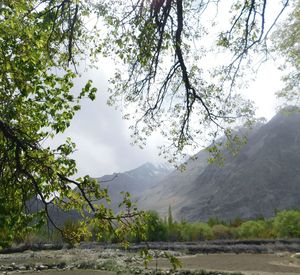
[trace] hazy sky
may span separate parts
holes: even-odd
[[[107,87],[107,81],[109,73],[104,70],[108,68],[107,64],[97,71],[93,70],[85,74],[80,80],[76,81],[75,87],[81,87],[86,79],[92,79],[95,85],[98,89],[97,99],[94,101],[86,100],[82,102],[82,109],[76,114],[70,127],[63,135],[56,137],[54,143],[58,144],[63,141],[66,137],[71,137],[76,144],[78,149],[74,156],[77,161],[80,175],[87,174],[96,177],[115,172],[119,172],[132,169],[146,162],[162,162],[163,160],[158,155],[157,146],[162,143],[162,139],[157,135],[149,138],[147,147],[143,149],[130,145],[132,141],[130,137],[129,124],[127,121],[123,120],[120,111],[106,105],[106,101],[108,96]],[[269,119],[275,114],[276,99],[274,94],[279,88],[281,84],[280,79],[280,74],[276,69],[274,64],[268,63],[263,66],[260,71],[255,82],[251,83],[249,88],[243,92],[252,100],[257,104],[257,116]]]
[[[80,176],[87,174],[96,177],[115,172],[119,172],[132,169],[146,162],[161,162],[164,160],[158,157],[157,145],[161,145],[162,138],[157,135],[149,138],[147,147],[142,150],[137,147],[130,145],[131,141],[128,121],[122,120],[120,111],[106,105],[108,95],[107,91],[108,79],[112,74],[113,68],[112,62],[108,60],[103,60],[99,64],[99,70],[95,70],[89,71],[83,74],[82,78],[77,80],[75,84],[75,89],[80,88],[88,79],[92,79],[95,85],[98,89],[97,99],[94,101],[86,100],[82,102],[82,108],[76,115],[70,127],[64,134],[57,137],[52,143],[56,145],[63,141],[67,137],[71,137],[73,141],[77,144],[77,152],[73,155],[77,162]],[[279,90],[281,85],[280,74],[274,63],[269,62],[261,66],[255,82],[250,83],[249,88],[242,91],[248,98],[254,101],[257,107],[257,117],[265,117],[269,120],[275,113],[276,99],[274,93]]]
[[[95,101],[91,101],[87,99],[82,101],[81,109],[75,116],[70,126],[64,134],[56,136],[54,141],[47,141],[54,145],[57,145],[64,141],[66,137],[71,137],[77,146],[77,150],[74,155],[77,162],[80,175],[88,174],[94,177],[100,176],[107,174],[129,170],[138,166],[146,162],[164,162],[158,155],[157,145],[159,144],[160,137],[156,136],[150,138],[146,149],[142,150],[139,148],[131,145],[132,139],[130,138],[129,123],[122,119],[122,113],[113,107],[109,107],[106,103],[108,96],[107,87],[109,74],[112,67],[111,63],[106,60],[100,66],[100,70],[92,70],[83,74],[83,76],[75,81],[75,89],[80,89],[88,79],[92,79],[94,84],[98,89],[97,97]]]

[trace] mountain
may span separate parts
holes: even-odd
[[[55,205],[53,204],[49,204],[48,207],[48,213],[55,225],[61,227],[67,220],[71,220],[76,221],[81,219],[81,215],[77,212],[75,210],[65,211],[62,210]],[[40,199],[35,197],[30,200],[26,202],[26,213],[35,213],[45,209],[45,207],[43,203]],[[54,227],[50,221],[48,225],[49,227],[50,228]]]
[[[108,187],[112,203],[110,206],[115,209],[122,200],[121,191],[126,191],[131,193],[133,200],[137,200],[139,208],[150,209],[158,211],[162,216],[166,216],[170,205],[174,216],[177,220],[184,219],[190,221],[206,220],[212,217],[217,217],[223,220],[229,220],[238,217],[244,219],[252,219],[262,215],[266,217],[273,216],[276,210],[300,208],[300,111],[289,114],[279,113],[267,123],[258,125],[248,134],[248,141],[235,158],[225,152],[226,160],[223,167],[207,164],[208,153],[205,149],[201,151],[187,161],[185,171],[172,170],[169,166],[147,163],[135,169],[121,173],[103,176],[97,179],[102,187]],[[79,219],[78,214],[73,211],[66,213],[53,207],[49,209],[58,224],[62,223],[67,219]],[[33,199],[28,208],[34,212],[41,208],[41,202]]]
[[[133,200],[140,196],[145,190],[150,188],[171,172],[172,168],[168,165],[162,164],[157,165],[149,163],[145,163],[137,168],[121,173],[115,173],[111,175],[106,175],[97,179],[102,188],[108,187],[108,193],[111,199],[110,207],[117,210],[119,204],[122,200],[122,195],[119,193],[123,191],[130,193]],[[82,217],[76,211],[72,210],[67,212],[60,209],[56,206],[51,204],[48,207],[48,212],[54,223],[59,226],[63,225],[66,220],[78,220]],[[33,213],[37,212],[45,208],[41,200],[37,198],[34,198],[26,203],[27,213]]]
[[[111,204],[112,208],[116,208],[118,204],[122,201],[122,195],[119,193],[123,191],[130,193],[132,198],[135,199],[142,196],[141,195],[144,191],[154,186],[167,175],[172,171],[171,167],[165,164],[160,164],[156,165],[151,163],[146,163],[132,170],[121,173],[115,173],[111,175],[107,175],[97,178],[101,187],[108,187],[108,193],[111,199]]]
[[[139,199],[139,207],[156,210],[165,217],[170,204],[174,215],[177,219],[185,219],[191,221],[206,220],[210,217],[217,217],[228,220],[238,217],[245,219],[255,218],[261,215],[268,217],[274,215],[274,210],[279,210],[300,207],[300,112],[294,112],[288,115],[280,113],[267,123],[254,129],[248,136],[248,142],[236,157],[226,155],[226,160],[223,167],[207,164],[208,153],[204,150],[198,153],[195,160],[190,159],[187,163],[185,172],[174,171],[144,193]]]

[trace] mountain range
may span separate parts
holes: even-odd
[[[248,135],[248,141],[236,157],[226,154],[226,159],[222,167],[207,162],[208,154],[207,150],[203,150],[187,161],[185,172],[166,169],[154,169],[155,166],[148,163],[134,170],[119,174],[117,178],[109,183],[110,193],[113,201],[117,197],[117,193],[121,190],[130,192],[137,200],[139,208],[155,210],[162,216],[166,216],[170,205],[175,218],[191,221],[204,220],[215,217],[225,220],[233,219],[237,217],[244,219],[251,219],[261,216],[268,217],[273,216],[275,211],[300,207],[300,112],[292,112],[291,114],[279,113],[266,124],[257,125]],[[100,177],[100,182],[108,177]]]
[[[111,198],[111,202],[110,207],[116,209],[122,200],[122,196],[121,192],[129,192],[134,201],[141,197],[144,192],[157,184],[173,170],[174,170],[170,165],[162,164],[158,164],[156,165],[148,162],[132,170],[120,173],[116,173],[109,175],[105,175],[97,179],[101,187],[108,188],[108,194]]]
[[[197,221],[205,221],[212,217],[224,220],[231,220],[238,217],[242,219],[253,219],[261,216],[268,217],[274,216],[275,211],[295,208],[300,209],[300,114],[298,110],[289,114],[279,113],[271,119],[268,123],[256,125],[247,136],[248,142],[235,157],[225,152],[226,159],[223,166],[207,163],[209,155],[208,150],[202,150],[186,162],[186,168],[183,172],[173,169],[168,165],[156,165],[148,163],[129,171],[107,175],[97,178],[101,187],[107,187],[112,202],[110,207],[116,210],[122,199],[121,191],[129,192],[140,209],[157,211],[162,217],[166,217],[170,205],[174,218],[178,220]],[[50,210],[58,224],[62,224],[67,219],[79,219],[77,212],[64,213],[53,206]],[[29,212],[38,211],[43,205],[37,198],[28,203]]]

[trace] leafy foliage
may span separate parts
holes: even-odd
[[[258,238],[262,238],[263,234],[263,233],[265,230],[265,225],[264,221],[248,221],[244,223],[238,228],[238,235],[242,238],[251,238],[249,239]]]
[[[69,139],[63,144],[54,149],[42,145],[45,140],[65,131],[69,125],[74,115],[80,108],[80,101],[85,98],[94,99],[97,90],[89,80],[80,91],[72,91],[73,81],[77,75],[75,55],[80,57],[81,47],[88,51],[88,46],[93,37],[87,34],[83,22],[90,15],[90,5],[85,1],[56,0],[52,1],[43,1],[37,0],[31,1],[21,0],[19,1],[2,1],[0,5],[0,165],[0,197],[1,203],[0,232],[2,245],[7,245],[20,234],[39,226],[47,220],[62,232],[55,224],[49,212],[49,205],[53,204],[65,211],[73,209],[83,216],[90,212],[97,213],[97,220],[104,220],[108,223],[115,219],[121,221],[123,217],[134,217],[130,213],[117,216],[102,205],[93,205],[93,201],[108,200],[107,191],[100,189],[97,181],[86,176],[73,180],[77,171],[75,161],[70,157],[75,149],[75,144]],[[27,202],[37,198],[43,202],[44,208],[38,213],[29,213],[27,209]],[[89,223],[85,221],[81,224],[83,228]],[[76,189],[72,188],[71,184],[75,185]]]
[[[67,220],[67,222],[66,220],[62,229],[63,233],[64,241],[68,243],[73,246],[77,243],[80,243],[81,241],[85,241],[91,238],[91,232],[79,221]]]
[[[291,210],[289,211],[285,211],[279,212],[276,216],[274,220],[274,228],[276,233],[278,237],[295,238],[299,238],[300,236],[300,212],[295,210]]]
[[[145,239],[148,241],[157,241],[166,240],[167,238],[167,227],[163,222],[157,213],[153,211],[151,211],[147,213],[146,220],[146,234]]]
[[[226,226],[222,224],[217,224],[212,227],[213,237],[216,239],[228,239],[232,238],[234,234],[233,235],[233,230],[227,226]]]
[[[299,233],[300,211],[296,210],[278,211],[274,218],[266,219],[259,218],[259,219],[244,221],[237,219],[233,222],[229,221],[227,222],[219,220],[217,224],[218,219],[214,218],[210,219],[207,223],[203,222],[198,222],[190,223],[185,221],[177,222],[175,221],[170,225],[167,220],[161,219],[156,212],[152,211],[146,214],[145,229],[145,235],[141,238],[136,238],[136,235],[132,233],[128,238],[133,242],[145,241],[150,242],[154,241],[189,242],[212,240],[243,239],[264,239],[287,238],[299,238]],[[104,239],[101,241],[110,241],[110,238]]]
[[[184,241],[198,241],[209,240],[213,238],[213,233],[212,229],[208,224],[199,222],[201,223],[193,223],[189,224],[189,223],[182,224],[181,231],[180,230],[181,240]]]
[[[172,267],[172,270],[175,270],[173,271],[177,270],[177,269],[182,267],[182,264],[180,260],[173,255],[169,253],[165,252],[164,254],[166,257],[167,258],[168,258]]]
[[[170,226],[166,220],[161,219],[157,213],[153,211],[145,213],[145,220],[138,225],[141,227],[128,230],[124,233],[125,241],[133,242],[137,243],[142,242],[172,241],[179,242],[191,242],[213,240],[244,239],[265,239],[288,238],[299,238],[300,234],[299,230],[300,226],[300,210],[289,210],[285,211],[277,212],[275,218],[250,220],[246,221],[239,220],[239,223],[223,222],[211,224],[202,222],[189,223],[185,221],[175,222]],[[62,240],[62,235],[56,230],[49,230],[44,226],[36,232],[36,231],[29,232],[22,237],[21,242],[32,243],[35,239],[39,242],[48,242],[59,243],[66,241],[72,245],[81,240],[87,240],[100,241],[106,243],[118,243],[122,241],[122,238],[118,238],[113,230],[103,230],[99,232],[99,227],[82,227],[80,222],[66,221],[63,230],[71,232],[64,236],[69,236],[69,239]],[[140,252],[144,260],[146,265],[153,259],[153,255],[149,254],[149,250],[145,249]],[[95,236],[96,232],[101,233],[101,236]],[[70,238],[73,234],[75,238]]]
[[[250,53],[267,52],[267,46],[268,36],[280,16],[288,4],[288,0],[281,2],[281,9],[271,20],[266,16],[269,6],[265,0],[243,1],[236,0],[231,2],[231,7],[230,11],[232,15],[230,22],[222,22],[221,30],[213,43],[213,50],[207,46],[211,40],[209,34],[213,33],[215,21],[211,16],[211,11],[218,8],[222,1],[173,1],[139,0],[133,3],[121,1],[99,1],[96,6],[108,29],[107,37],[103,38],[99,51],[114,56],[119,65],[115,75],[111,81],[112,86],[109,104],[117,104],[121,102],[125,107],[136,106],[131,113],[132,108],[127,108],[128,112],[124,117],[132,117],[136,123],[132,127],[135,142],[141,146],[145,144],[147,137],[159,129],[168,140],[167,145],[161,147],[162,154],[167,154],[170,159],[175,161],[177,151],[181,152],[186,148],[191,146],[208,145],[202,140],[216,141],[211,148],[212,156],[219,156],[219,148],[224,142],[217,140],[220,134],[225,134],[229,142],[225,145],[239,144],[235,134],[230,129],[236,121],[248,124],[252,122],[253,108],[251,103],[241,97],[239,93],[238,78],[242,78],[242,85],[245,85],[245,74],[243,74],[243,67],[249,68],[253,57]],[[211,50],[216,54],[222,50],[232,57],[222,68],[205,68],[204,64]],[[213,23],[208,25],[208,21]]]
[[[80,91],[73,91],[73,80],[78,75],[76,67],[80,58],[86,54],[94,58],[98,53],[105,55],[114,53],[117,59],[128,68],[126,74],[122,65],[112,81],[114,87],[110,103],[114,104],[121,98],[126,105],[134,106],[134,114],[137,124],[132,128],[138,144],[144,144],[146,137],[159,128],[169,140],[171,147],[162,147],[162,153],[172,152],[171,159],[187,146],[197,145],[207,133],[211,139],[216,140],[220,131],[224,132],[228,139],[225,146],[244,142],[229,129],[238,118],[249,123],[253,114],[251,103],[234,93],[235,81],[239,75],[241,65],[250,52],[265,44],[269,31],[265,29],[266,0],[241,1],[234,0],[232,10],[234,14],[229,30],[221,33],[217,42],[220,47],[233,53],[233,61],[220,72],[207,73],[200,68],[206,53],[200,54],[191,47],[193,41],[203,41],[206,31],[202,19],[209,5],[214,5],[215,1],[159,1],[139,0],[135,2],[119,1],[99,1],[94,5],[92,1],[53,0],[11,1],[7,0],[0,3],[0,203],[0,226],[1,246],[6,246],[19,236],[39,227],[47,220],[63,233],[62,229],[56,226],[49,212],[49,205],[53,204],[65,211],[73,209],[83,217],[81,225],[83,230],[94,224],[101,239],[103,232],[114,232],[115,236],[123,240],[128,232],[141,229],[144,221],[131,202],[128,194],[124,193],[123,210],[117,215],[102,203],[109,200],[106,190],[100,188],[96,180],[86,176],[74,179],[77,170],[75,161],[71,157],[76,145],[69,139],[55,149],[43,146],[45,140],[66,130],[84,98],[95,99],[96,89],[89,80]],[[85,26],[86,20],[95,11],[107,26],[106,37],[104,33],[100,44],[97,32],[91,33]],[[42,201],[44,208],[36,214],[29,213],[26,202],[37,198]],[[180,224],[169,220],[168,230],[169,234],[180,238]],[[289,40],[286,47],[281,47],[285,55],[298,45]],[[218,146],[224,143],[219,140],[210,148],[212,155],[219,156]],[[289,60],[298,68],[297,50],[293,50]],[[282,8],[275,20],[279,18],[289,1],[282,1]],[[148,222],[158,224],[162,221],[156,218]],[[288,33],[293,34],[295,28],[291,27]],[[193,225],[204,229],[204,225]],[[85,219],[87,213],[92,219]]]
[[[297,1],[293,1],[293,9],[288,18],[285,22],[274,35],[273,39],[275,43],[275,49],[276,53],[280,53],[282,57],[283,56],[285,63],[281,66],[281,70],[287,74],[283,78],[284,84],[285,84],[283,89],[277,93],[278,97],[284,101],[285,105],[295,105],[299,106],[300,69],[300,50],[299,46],[300,36],[300,3]]]

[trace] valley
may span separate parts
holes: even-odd
[[[203,150],[187,161],[184,171],[171,170],[164,167],[159,169],[152,164],[145,164],[134,170],[118,174],[117,178],[108,183],[103,184],[109,188],[112,201],[120,201],[119,191],[126,191],[130,192],[140,208],[147,210],[155,210],[163,217],[167,216],[169,206],[171,206],[175,219],[190,221],[207,221],[211,216],[223,220],[232,220],[236,218],[247,220],[262,216],[266,218],[274,216],[277,211],[298,208],[300,204],[300,153],[300,113],[296,111],[288,114],[284,113],[279,113],[266,124],[258,124],[251,130],[239,129],[237,134],[247,136],[247,144],[243,146],[237,156],[232,156],[224,149],[225,159],[223,167],[216,164],[208,164],[207,160],[209,156],[207,151]],[[99,178],[100,185],[102,180],[112,179],[114,175]],[[132,173],[133,177],[129,177]]]
[[[299,253],[294,252],[295,248],[300,243],[290,240],[290,249],[287,245],[282,252],[280,242],[276,245],[260,244],[261,248],[269,248],[268,252],[258,254],[244,251],[240,253],[189,253],[184,248],[187,244],[176,244],[176,250],[150,249],[149,254],[153,256],[149,261],[146,268],[144,263],[145,259],[138,253],[131,250],[125,250],[115,247],[109,248],[109,247],[93,243],[83,243],[75,248],[71,249],[63,248],[59,250],[43,250],[37,251],[27,250],[22,253],[4,254],[0,254],[0,268],[3,273],[8,274],[30,274],[34,273],[46,275],[75,275],[79,274],[92,275],[102,275],[106,274],[110,275],[123,274],[148,274],[207,275],[236,275],[240,274],[251,275],[258,274],[265,275],[278,274],[293,275],[299,274],[300,270],[300,258]],[[165,255],[165,251],[171,255],[174,255],[181,262],[182,266],[175,271]],[[229,246],[221,242],[217,245],[221,249],[229,248]],[[209,246],[209,243],[199,243],[193,245],[204,246]],[[174,244],[169,245],[174,248]]]

